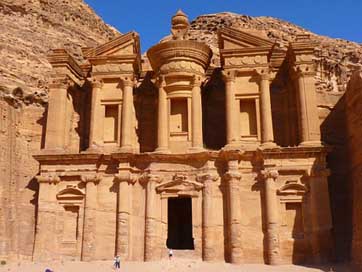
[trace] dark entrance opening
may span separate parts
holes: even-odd
[[[192,205],[191,198],[185,198],[168,198],[168,230],[167,247],[173,249],[194,250],[194,243],[192,229]]]

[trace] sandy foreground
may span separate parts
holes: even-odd
[[[120,272],[151,272],[155,271],[159,272],[166,271],[171,271],[180,272],[187,271],[210,272],[232,271],[245,272],[317,272],[358,272],[350,270],[347,266],[339,265],[331,265],[317,268],[289,265],[281,266],[251,265],[234,265],[223,263],[207,263],[195,260],[185,259],[175,259],[171,261],[167,260],[156,262],[150,262],[146,263],[138,262],[132,262],[122,263],[121,266]],[[0,272],[44,272],[46,268],[50,268],[55,272],[77,272],[81,271],[94,272],[113,272],[112,261],[108,262],[92,262],[88,263],[76,262],[63,263],[43,264],[26,263],[6,265],[0,266]]]

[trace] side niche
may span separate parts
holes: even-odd
[[[280,219],[281,226],[280,230],[281,242],[281,250],[285,252],[286,257],[291,248],[293,253],[290,257],[293,263],[301,263],[305,261],[306,253],[309,249],[309,245],[308,234],[307,236],[309,221],[308,214],[308,210],[306,198],[308,194],[308,188],[298,180],[288,181],[276,191],[280,201]]]
[[[61,244],[61,250],[65,256],[80,256],[79,251],[81,247],[81,242],[82,240],[81,235],[83,226],[82,220],[83,216],[84,204],[84,193],[71,184],[70,186],[65,189],[61,191],[57,194],[57,198],[58,204],[62,206],[61,221],[62,223],[58,226],[62,229],[60,238]],[[75,258],[71,258],[72,260]]]

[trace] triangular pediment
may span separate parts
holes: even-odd
[[[135,32],[130,32],[126,34],[121,35],[110,41],[97,47],[90,49],[87,48],[83,51],[86,58],[93,57],[122,56],[127,55],[139,54],[140,50],[139,35]]]
[[[231,28],[226,28],[219,30],[218,35],[219,49],[241,49],[246,48],[271,47],[275,44],[267,38],[263,38],[247,32],[238,30]]]

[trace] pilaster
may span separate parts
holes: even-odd
[[[236,104],[235,91],[234,87],[236,74],[236,71],[232,70],[228,71],[223,71],[223,78],[225,83],[226,103],[226,126],[227,146],[236,146],[239,142],[239,123],[238,116],[236,110],[237,109]]]
[[[213,183],[219,179],[218,175],[207,173],[198,176],[198,180],[202,182],[204,186],[202,193],[202,257],[204,261],[217,261],[217,250],[215,246],[214,242],[217,237],[215,237],[213,229],[216,227],[213,224],[213,215],[214,217],[212,191]]]
[[[159,219],[157,217],[157,204],[156,199],[157,195],[156,190],[156,185],[161,182],[161,177],[157,175],[149,174],[146,178],[146,201],[145,224],[145,246],[144,261],[151,261],[158,260],[160,256],[157,255],[159,243],[159,238],[157,234],[158,232]]]
[[[266,222],[267,250],[268,264],[272,265],[276,265],[280,264],[280,258],[279,235],[279,224],[280,226],[278,215],[278,202],[276,190],[275,186],[275,182],[278,177],[278,170],[262,170],[262,175],[264,179],[264,205],[266,213]]]
[[[49,99],[47,117],[46,135],[45,144],[45,149],[49,150],[53,150],[64,151],[66,146],[66,140],[69,135],[69,131],[66,130],[66,122],[71,122],[68,119],[67,105],[68,101],[68,88],[70,88],[72,84],[71,78],[65,77],[63,78],[55,78],[52,84],[49,85]]]
[[[241,211],[240,194],[240,185],[241,175],[238,170],[238,161],[228,161],[228,171],[225,175],[224,178],[226,182],[228,211],[228,216],[227,225],[229,229],[228,234],[228,242],[230,257],[230,262],[236,264],[242,263],[243,259],[242,239],[241,226],[241,216],[240,209]]]
[[[81,178],[85,185],[86,190],[85,199],[84,215],[83,232],[83,238],[81,260],[84,261],[91,261],[96,259],[96,251],[97,213],[97,186],[100,181],[101,177],[95,174],[93,175],[83,175]]]
[[[130,198],[131,191],[130,190],[130,185],[133,184],[136,180],[135,176],[128,172],[115,175],[115,180],[118,184],[118,198],[117,205],[118,203],[117,212],[117,228],[116,249],[116,253],[124,260],[130,260],[131,256],[130,227],[131,227],[130,216],[131,211]]]
[[[203,149],[203,141],[202,118],[202,109],[201,90],[202,80],[201,76],[194,76],[192,84],[193,84],[192,89],[192,151],[199,151]]]
[[[38,209],[37,222],[35,236],[35,243],[33,257],[33,261],[47,261],[54,260],[57,255],[57,241],[54,235],[56,232],[56,210],[57,206],[56,199],[56,191],[57,185],[60,181],[60,178],[55,175],[53,176],[37,176],[36,178],[39,184]]]
[[[168,120],[168,113],[167,98],[167,94],[165,89],[166,83],[164,77],[159,76],[158,81],[157,80],[158,94],[158,125],[157,123],[158,129],[157,127],[158,136],[157,140],[158,146],[156,150],[157,152],[164,153],[168,153],[169,151],[169,143]]]
[[[104,115],[102,107],[100,102],[100,98],[101,94],[100,93],[103,85],[102,81],[95,79],[91,80],[92,93],[91,104],[90,124],[89,145],[89,149],[96,149],[103,145],[103,137]]]
[[[130,153],[134,151],[132,143],[132,127],[134,118],[133,117],[133,93],[134,81],[133,76],[123,76],[121,80],[123,88],[123,93],[122,112],[121,135],[121,151],[126,152],[130,152]]]
[[[263,146],[268,147],[273,147],[277,145],[274,142],[273,126],[272,113],[270,93],[270,77],[269,70],[266,68],[260,69],[255,70],[259,77],[259,89],[260,95],[261,123],[261,141]]]

